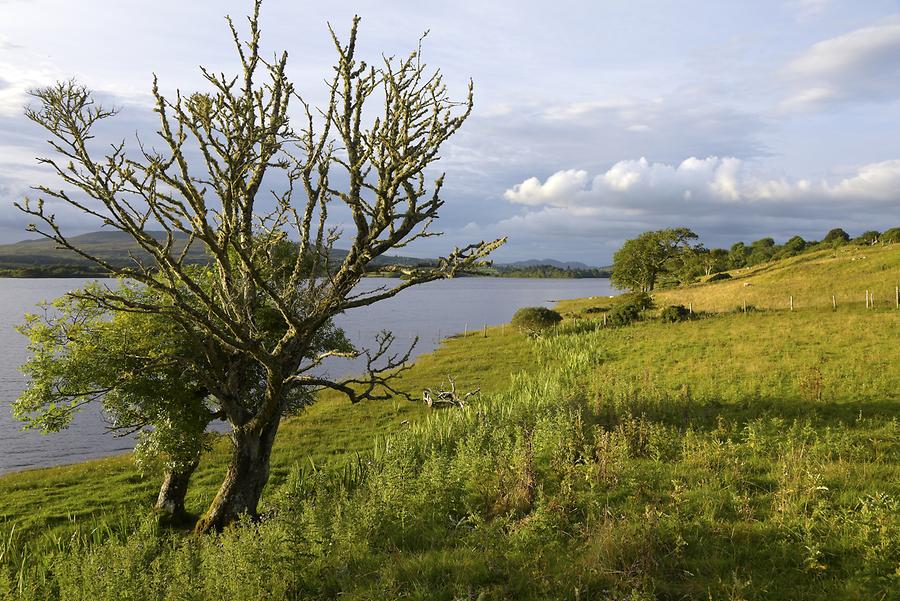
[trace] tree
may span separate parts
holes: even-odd
[[[675,262],[678,265],[672,268],[672,275],[679,285],[691,283],[701,277],[728,270],[728,251],[718,248],[708,249],[699,244],[684,250]]]
[[[369,292],[353,292],[373,258],[434,233],[430,227],[442,206],[443,174],[428,187],[426,177],[439,157],[439,149],[463,124],[473,107],[472,84],[464,101],[452,101],[439,71],[430,71],[421,60],[421,47],[403,59],[384,57],[376,68],[356,58],[358,18],[354,19],[346,45],[331,31],[338,58],[325,105],[316,111],[303,100],[286,75],[287,53],[265,60],[260,53],[259,0],[255,2],[246,41],[228,19],[242,69],[237,78],[202,70],[210,90],[167,98],[154,80],[152,91],[160,121],[160,150],[139,140],[137,155],[128,152],[122,140],[103,156],[96,156],[92,141],[97,126],[117,112],[97,105],[88,89],[71,81],[34,91],[37,104],[26,115],[49,133],[58,158],[40,158],[76,194],[46,186],[36,187],[44,196],[98,218],[107,227],[127,233],[152,260],[121,268],[72,244],[43,198],[17,205],[37,220],[32,229],[118,276],[144,285],[161,300],[137,301],[114,289],[83,291],[72,295],[115,313],[157,314],[177,324],[197,352],[203,386],[216,398],[231,429],[232,453],[225,478],[212,504],[197,525],[198,532],[221,528],[244,514],[254,515],[269,472],[269,458],[281,420],[297,391],[328,387],[343,392],[353,403],[365,398],[386,398],[396,393],[389,380],[410,355],[391,351],[392,336],[383,334],[373,350],[353,352],[366,355],[367,375],[340,381],[325,379],[315,371],[327,357],[349,354],[337,348],[316,353],[316,336],[335,315],[389,298],[414,285],[455,275],[478,264],[506,239],[476,243],[450,253],[431,267],[410,268],[398,284]],[[210,257],[210,269],[197,274],[184,263],[185,249],[199,244]],[[288,238],[299,249],[289,269],[273,270],[273,256]],[[328,216],[335,205],[343,207],[351,224],[347,233],[336,229]],[[331,249],[342,237],[350,249],[339,263]],[[289,109],[296,100],[300,109],[300,127],[294,127]],[[162,241],[147,232],[150,225],[167,232]],[[283,334],[272,336],[272,319],[283,324]],[[271,198],[275,208],[263,211],[262,198]],[[187,236],[187,245],[176,245],[176,235]]]
[[[729,250],[727,262],[730,269],[742,268],[747,266],[750,252],[749,250],[743,242],[737,242],[731,246],[730,250]]]
[[[881,241],[886,244],[895,243],[900,242],[900,227],[895,227],[884,231],[881,235]]]
[[[712,248],[704,258],[704,263],[705,275],[708,276],[715,273],[719,273],[728,270],[729,251],[719,248]]]
[[[173,521],[185,518],[185,499],[191,477],[210,441],[206,429],[212,421],[225,419],[220,404],[204,384],[197,370],[208,374],[214,366],[202,364],[202,355],[178,325],[158,314],[126,312],[111,313],[84,298],[98,286],[91,283],[85,290],[44,305],[42,313],[27,315],[25,324],[18,330],[29,338],[30,359],[21,367],[30,384],[12,405],[14,415],[29,428],[37,428],[46,433],[59,431],[69,426],[74,415],[90,402],[100,402],[114,432],[122,434],[138,433],[135,459],[142,468],[161,465],[164,477],[154,510],[162,517]],[[329,323],[316,334],[315,352],[333,349],[352,352],[352,347],[342,331]],[[137,302],[160,301],[146,286],[120,282],[119,289]],[[310,402],[310,395],[306,394],[292,400],[291,407],[294,412]],[[269,327],[275,336],[283,334],[283,324],[274,323]],[[262,374],[257,372],[259,383],[253,390],[261,390]]]
[[[808,248],[809,243],[800,236],[799,235],[795,235],[785,242],[785,244],[777,248],[777,251],[773,255],[774,258],[782,258],[791,257],[801,253]]]
[[[660,276],[669,273],[677,266],[677,259],[692,248],[689,242],[699,237],[686,227],[653,231],[648,231],[633,239],[626,241],[613,257],[613,271],[611,277],[612,283],[621,288],[627,288],[633,291],[648,292],[654,289]]]
[[[850,237],[844,229],[840,228],[834,228],[829,230],[821,242],[836,245],[844,244],[850,241]]]
[[[852,241],[856,242],[855,243],[863,245],[873,245],[877,244],[880,238],[881,234],[880,232],[874,230],[870,230],[863,233]]]
[[[68,427],[75,413],[90,402],[101,402],[114,431],[126,434],[140,432],[136,453],[139,463],[161,460],[165,473],[155,509],[166,517],[178,519],[184,515],[184,501],[190,479],[207,444],[206,426],[218,416],[207,400],[208,393],[197,374],[190,342],[175,324],[155,314],[123,313],[111,315],[81,295],[62,297],[43,307],[43,313],[27,315],[20,332],[29,337],[30,357],[21,369],[31,382],[12,406],[14,415],[28,427],[54,433]],[[135,299],[142,294],[134,289]]]

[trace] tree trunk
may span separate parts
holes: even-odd
[[[242,514],[247,514],[253,518],[257,517],[257,507],[264,487],[268,479],[271,452],[280,421],[280,417],[276,415],[263,429],[261,433],[252,432],[242,427],[236,427],[231,434],[233,449],[231,460],[223,482],[215,498],[206,513],[196,524],[195,532],[200,533],[219,531],[239,518]]]
[[[185,499],[190,479],[199,463],[199,459],[180,467],[166,470],[161,488],[155,506],[155,510],[162,519],[172,521],[178,521],[186,518]]]

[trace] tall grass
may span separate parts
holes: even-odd
[[[22,569],[3,572],[7,588],[23,598],[106,599],[281,599],[285,598],[410,599],[799,599],[804,598],[891,599],[900,591],[900,426],[897,419],[897,345],[887,347],[876,369],[839,335],[840,326],[852,325],[861,347],[871,347],[895,322],[891,314],[844,315],[823,311],[730,316],[679,324],[646,323],[624,329],[563,328],[535,340],[521,339],[533,352],[532,367],[510,378],[507,387],[462,410],[434,411],[386,436],[370,438],[370,450],[353,455],[340,469],[325,469],[314,461],[298,461],[268,498],[265,521],[238,526],[216,537],[186,537],[145,527],[64,546],[41,561],[24,558]],[[805,394],[796,370],[828,350],[822,396]]]
[[[15,508],[0,525],[0,596],[25,599],[479,599],[896,599],[900,591],[900,312],[883,308],[797,306],[797,310],[730,311],[676,324],[649,320],[625,327],[602,327],[602,310],[586,313],[585,308],[607,305],[608,298],[562,304],[567,322],[534,338],[491,330],[488,337],[457,338],[412,369],[405,383],[412,394],[452,373],[464,388],[481,386],[486,394],[466,408],[429,411],[419,404],[400,403],[346,407],[330,397],[288,425],[278,447],[261,522],[240,524],[217,536],[195,537],[157,527],[114,508],[63,519],[37,509],[35,519],[26,519],[27,503],[50,485],[39,473],[0,480]],[[715,303],[719,284],[658,294],[657,303],[693,301],[695,309]],[[208,464],[200,474],[193,503],[214,491],[217,466]],[[785,272],[763,266],[746,289],[789,280]],[[820,258],[810,255],[782,265],[815,275]],[[131,483],[124,470],[102,482]],[[135,505],[126,493],[120,508]]]

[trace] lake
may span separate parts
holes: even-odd
[[[420,338],[413,355],[432,352],[442,339],[454,334],[508,322],[516,310],[524,306],[552,306],[556,300],[615,294],[608,279],[546,279],[460,278],[433,282],[411,288],[388,300],[341,315],[336,320],[357,347],[369,345],[379,331],[390,330],[396,335],[396,351],[405,350],[415,338]],[[68,430],[47,436],[34,431],[21,431],[21,424],[12,418],[9,405],[25,387],[25,377],[17,370],[27,357],[26,339],[15,331],[25,312],[33,312],[40,301],[52,299],[81,286],[88,280],[80,278],[66,279],[0,279],[0,350],[4,359],[0,364],[0,473],[35,467],[57,465],[127,451],[132,448],[132,439],[115,437],[106,431],[106,424],[97,407],[90,407],[77,416]],[[361,371],[363,362],[332,361],[327,368],[330,375],[335,376]],[[368,278],[360,284],[360,288],[371,289],[384,285],[396,285],[398,280]]]

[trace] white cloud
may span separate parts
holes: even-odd
[[[505,193],[505,197],[514,202],[527,205],[554,205],[561,199],[574,198],[582,190],[587,182],[588,172],[581,170],[566,170],[552,174],[543,184],[537,177],[530,178]]]
[[[783,71],[796,90],[782,104],[783,108],[790,110],[805,110],[818,108],[826,104],[855,100],[891,100],[900,97],[900,19],[892,18],[879,24],[859,29],[815,44],[788,64]]]
[[[705,208],[738,205],[751,206],[763,203],[792,205],[810,203],[869,203],[900,202],[900,159],[860,166],[854,174],[834,182],[820,181],[761,178],[750,172],[745,162],[733,157],[709,157],[701,159],[691,157],[676,165],[648,162],[645,158],[621,161],[591,179],[584,170],[565,170],[552,174],[543,183],[535,176],[506,190],[504,197],[511,203],[533,207],[551,207],[569,209],[620,207],[640,211],[672,211],[673,207],[691,213],[690,205]]]
[[[898,226],[885,215],[900,215],[900,159],[854,167],[842,176],[826,179],[765,177],[756,172],[754,164],[736,158],[711,156],[704,158],[690,157],[678,163],[651,162],[644,158],[619,161],[606,170],[593,175],[578,169],[561,170],[542,180],[533,176],[505,190],[504,197],[519,213],[492,223],[467,224],[466,233],[480,237],[509,236],[511,247],[529,249],[518,258],[536,253],[577,257],[594,256],[593,262],[604,263],[624,240],[647,230],[683,226],[696,230],[707,245],[727,247],[738,240],[751,241],[768,235],[783,241],[796,234],[808,239],[818,239],[832,227],[842,227],[851,232]]]

